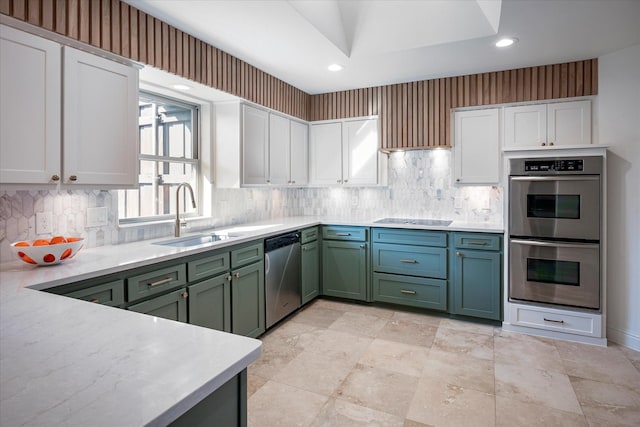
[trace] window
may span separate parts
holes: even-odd
[[[139,99],[139,190],[119,190],[118,203],[120,223],[154,220],[173,217],[176,211],[176,199],[175,192],[179,184],[186,182],[192,185],[197,199],[198,191],[199,162],[198,149],[198,107],[150,93],[141,92]],[[197,213],[192,207],[187,191],[180,194],[180,209],[188,216],[193,216]]]

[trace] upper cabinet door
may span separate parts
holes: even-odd
[[[333,123],[328,123],[312,124],[310,127],[310,133],[309,156],[310,160],[309,183],[313,185],[337,185],[342,184],[342,123],[337,122]]]
[[[290,119],[271,113],[269,115],[269,174],[268,183],[274,185],[285,185],[290,183]]]
[[[64,47],[64,94],[63,98],[64,112],[64,171],[63,182],[67,184],[90,185],[105,185],[123,187],[132,187],[138,184],[138,147],[137,134],[138,86],[137,69],[71,48]]]
[[[455,112],[454,119],[455,126],[454,145],[454,177],[457,184],[492,184],[500,182],[500,164],[501,160],[500,149],[500,128],[499,123],[500,109],[489,109],[462,111]]]
[[[506,107],[504,111],[505,117],[505,125],[504,146],[510,148],[514,148],[546,145],[547,139],[547,108],[546,104],[531,105],[512,107]]]
[[[577,101],[548,104],[548,145],[580,145],[591,144],[591,103],[588,99],[584,101]]]
[[[61,174],[61,46],[56,43],[0,24],[0,184],[37,184],[56,183]]]
[[[349,185],[374,185],[378,183],[378,149],[379,145],[377,123],[377,119],[369,119],[365,120],[349,121],[343,123],[343,160],[342,164],[343,170],[343,183]]]
[[[269,116],[268,112],[243,104],[242,127],[243,148],[242,153],[242,172],[243,178],[242,183],[245,185],[265,185],[269,178]]]
[[[309,127],[307,124],[291,120],[290,125],[290,185],[306,185],[308,182],[308,137]]]

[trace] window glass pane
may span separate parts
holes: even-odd
[[[163,104],[158,106],[158,154],[162,156],[185,158],[193,158],[191,125],[192,121],[192,110],[178,106]]]

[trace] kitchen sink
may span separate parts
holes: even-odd
[[[448,226],[453,222],[450,220],[422,219],[400,218],[385,218],[374,221],[375,223],[388,224],[405,224],[410,225],[433,226],[440,226],[444,227]]]
[[[177,247],[189,247],[213,243],[219,241],[227,240],[238,237],[233,235],[223,234],[217,234],[206,234],[191,236],[182,237],[153,243],[157,245]]]

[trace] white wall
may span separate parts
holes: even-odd
[[[599,143],[610,145],[607,164],[608,172],[607,179],[608,209],[607,231],[608,235],[607,274],[608,289],[607,314],[607,337],[612,341],[640,350],[640,44],[599,57],[599,92],[598,97]]]

